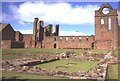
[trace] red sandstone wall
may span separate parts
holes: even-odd
[[[94,41],[94,36],[54,36],[51,37],[47,36],[49,37],[46,36],[43,43],[43,47],[46,48],[55,48],[55,44],[56,44],[56,48],[77,48],[86,49],[84,48],[88,49],[92,49],[92,44]],[[74,41],[73,42],[73,37],[74,37]],[[78,39],[81,37],[81,40]],[[68,40],[65,39],[68,38]],[[88,40],[85,39],[88,38]]]
[[[58,47],[59,48],[78,48],[82,49],[86,48],[87,49],[91,49],[92,47],[91,46],[94,41],[94,37],[92,36],[60,36],[58,39],[59,42],[57,43],[59,44]],[[85,39],[89,38],[88,39],[88,40]],[[73,39],[74,37],[74,41]],[[62,38],[62,39],[61,40],[61,38]]]
[[[24,42],[25,42],[24,46],[25,48],[29,48],[32,47],[32,38],[27,37],[29,38],[25,37],[27,38],[25,38],[24,36]]]
[[[19,31],[15,31],[15,37],[16,41],[23,41],[23,36]]]
[[[13,42],[12,40],[11,44],[11,48],[24,48],[24,42],[19,42],[15,41]]]
[[[54,48],[54,37],[52,36],[46,36],[43,41],[43,43],[42,47],[45,48]]]
[[[117,49],[118,47],[118,23],[117,16],[117,12],[114,8],[113,10],[112,7],[108,4],[104,5],[102,5],[100,9],[95,11],[95,41],[96,49]],[[105,8],[109,8],[109,13],[107,14],[105,14],[101,11]],[[110,22],[111,28],[112,29],[109,29],[109,17],[111,20],[111,24]],[[105,24],[101,24],[101,19],[103,19],[104,23]]]
[[[6,49],[11,48],[11,40],[3,40],[1,41],[2,49]]]

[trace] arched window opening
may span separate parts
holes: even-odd
[[[101,19],[101,25],[104,25],[104,19]]]
[[[62,41],[62,37],[60,37],[60,41]]]
[[[86,41],[88,41],[88,37],[86,37]]]
[[[95,44],[94,41],[91,45],[91,48],[94,49],[95,48]]]
[[[56,41],[56,37],[52,40]]]
[[[81,37],[79,37],[79,41],[83,40],[81,38]]]
[[[76,39],[73,37],[72,40],[73,41]]]
[[[108,29],[111,30],[111,18],[109,18],[108,21]]]
[[[66,37],[66,43],[68,41],[68,37]]]
[[[56,43],[54,43],[54,48],[56,48]]]
[[[104,12],[102,13],[106,15],[110,12],[109,8],[103,8],[102,12]]]

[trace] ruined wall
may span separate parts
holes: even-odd
[[[19,31],[15,31],[15,40],[18,41],[23,41],[23,36]]]
[[[11,44],[11,48],[24,48],[24,42],[14,41],[12,41]]]
[[[2,40],[1,43],[2,49],[7,49],[11,48],[11,40]]]
[[[118,37],[118,48],[120,51],[120,27],[119,25]]]
[[[45,32],[44,30],[45,35],[43,36],[52,36],[52,24],[50,24],[44,28]]]
[[[72,48],[89,49],[117,49],[120,45],[120,41],[118,39],[120,36],[120,34],[118,32],[120,29],[118,27],[117,10],[113,9],[109,4],[103,4],[100,8],[100,9],[95,11],[95,37],[93,36],[59,36],[59,27],[58,23],[55,27],[55,31],[56,32],[52,33],[52,24],[48,24],[50,25],[44,27],[44,23],[43,21],[39,21],[39,26],[38,24],[38,20],[40,19],[36,18],[34,19],[33,36],[29,38],[25,37],[24,39],[25,43],[25,47],[42,48]],[[106,8],[110,11],[106,14],[107,13],[103,13],[104,8]]]
[[[43,40],[44,36],[44,23],[41,19],[39,22],[38,31],[37,38],[38,36],[38,41],[42,42],[41,41]]]
[[[23,34],[24,37],[23,40],[25,42],[24,46],[25,48],[29,48],[32,47],[32,34]]]
[[[118,23],[117,14],[117,10],[113,9],[109,4],[103,4],[100,9],[95,11],[95,45],[96,49],[116,49],[118,46]],[[106,7],[109,11],[106,15],[103,11]]]
[[[94,36],[55,36],[49,37],[49,36],[45,38],[43,44],[44,42],[43,47],[46,48],[62,48],[60,49],[67,48],[73,48],[86,49],[90,49],[94,48]]]
[[[45,48],[54,48],[54,43],[56,43],[56,41],[54,41],[56,37],[52,36],[46,36],[43,41],[43,43],[42,47]],[[56,47],[55,46],[55,48],[56,48]]]
[[[58,48],[73,48],[86,49],[92,49],[92,44],[94,44],[94,36],[59,36],[59,40],[58,38],[59,43]],[[93,48],[94,48],[94,47],[93,46]]]
[[[36,47],[37,37],[37,31],[38,21],[39,19],[38,18],[34,18],[33,30],[32,43],[32,47],[35,48]]]

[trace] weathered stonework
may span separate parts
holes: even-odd
[[[117,15],[118,17],[117,12],[117,10],[112,8],[109,4],[104,4],[106,5],[102,5],[100,9],[95,11],[95,41],[96,49],[117,49],[118,47],[118,22]],[[108,14],[104,14],[103,11],[104,8],[108,8],[109,9],[109,13]],[[102,22],[103,20],[103,24]],[[110,27],[112,28],[109,28]]]
[[[33,38],[32,36],[33,40],[31,41],[36,41],[37,43],[34,42],[36,45],[37,46],[31,45],[38,48],[56,48],[60,49],[67,48],[71,48],[88,49],[118,49],[119,45],[118,43],[119,33],[118,33],[120,29],[118,25],[117,12],[117,10],[112,8],[109,4],[103,4],[100,8],[100,9],[95,11],[95,36],[59,36],[59,25],[58,23],[55,27],[55,31],[56,32],[52,33],[52,26],[50,23],[49,25],[44,27],[44,22],[42,21],[39,22],[39,25],[37,29],[37,24],[36,24],[39,19],[38,18],[35,22],[34,20],[34,28],[33,32],[37,31],[39,32],[33,33]],[[104,14],[103,10],[105,9],[103,8],[107,8],[109,9],[109,13],[108,14]],[[37,33],[37,39],[35,38],[36,36]]]

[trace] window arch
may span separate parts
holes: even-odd
[[[83,40],[81,39],[83,38],[79,37],[79,41]]]
[[[74,39],[76,38],[72,37],[72,41],[76,40]]]
[[[68,41],[68,37],[66,37],[66,43]]]
[[[108,30],[111,30],[111,18],[108,18]]]
[[[60,37],[60,41],[62,41],[62,37]]]
[[[101,19],[101,25],[105,24],[104,23],[104,19]]]

